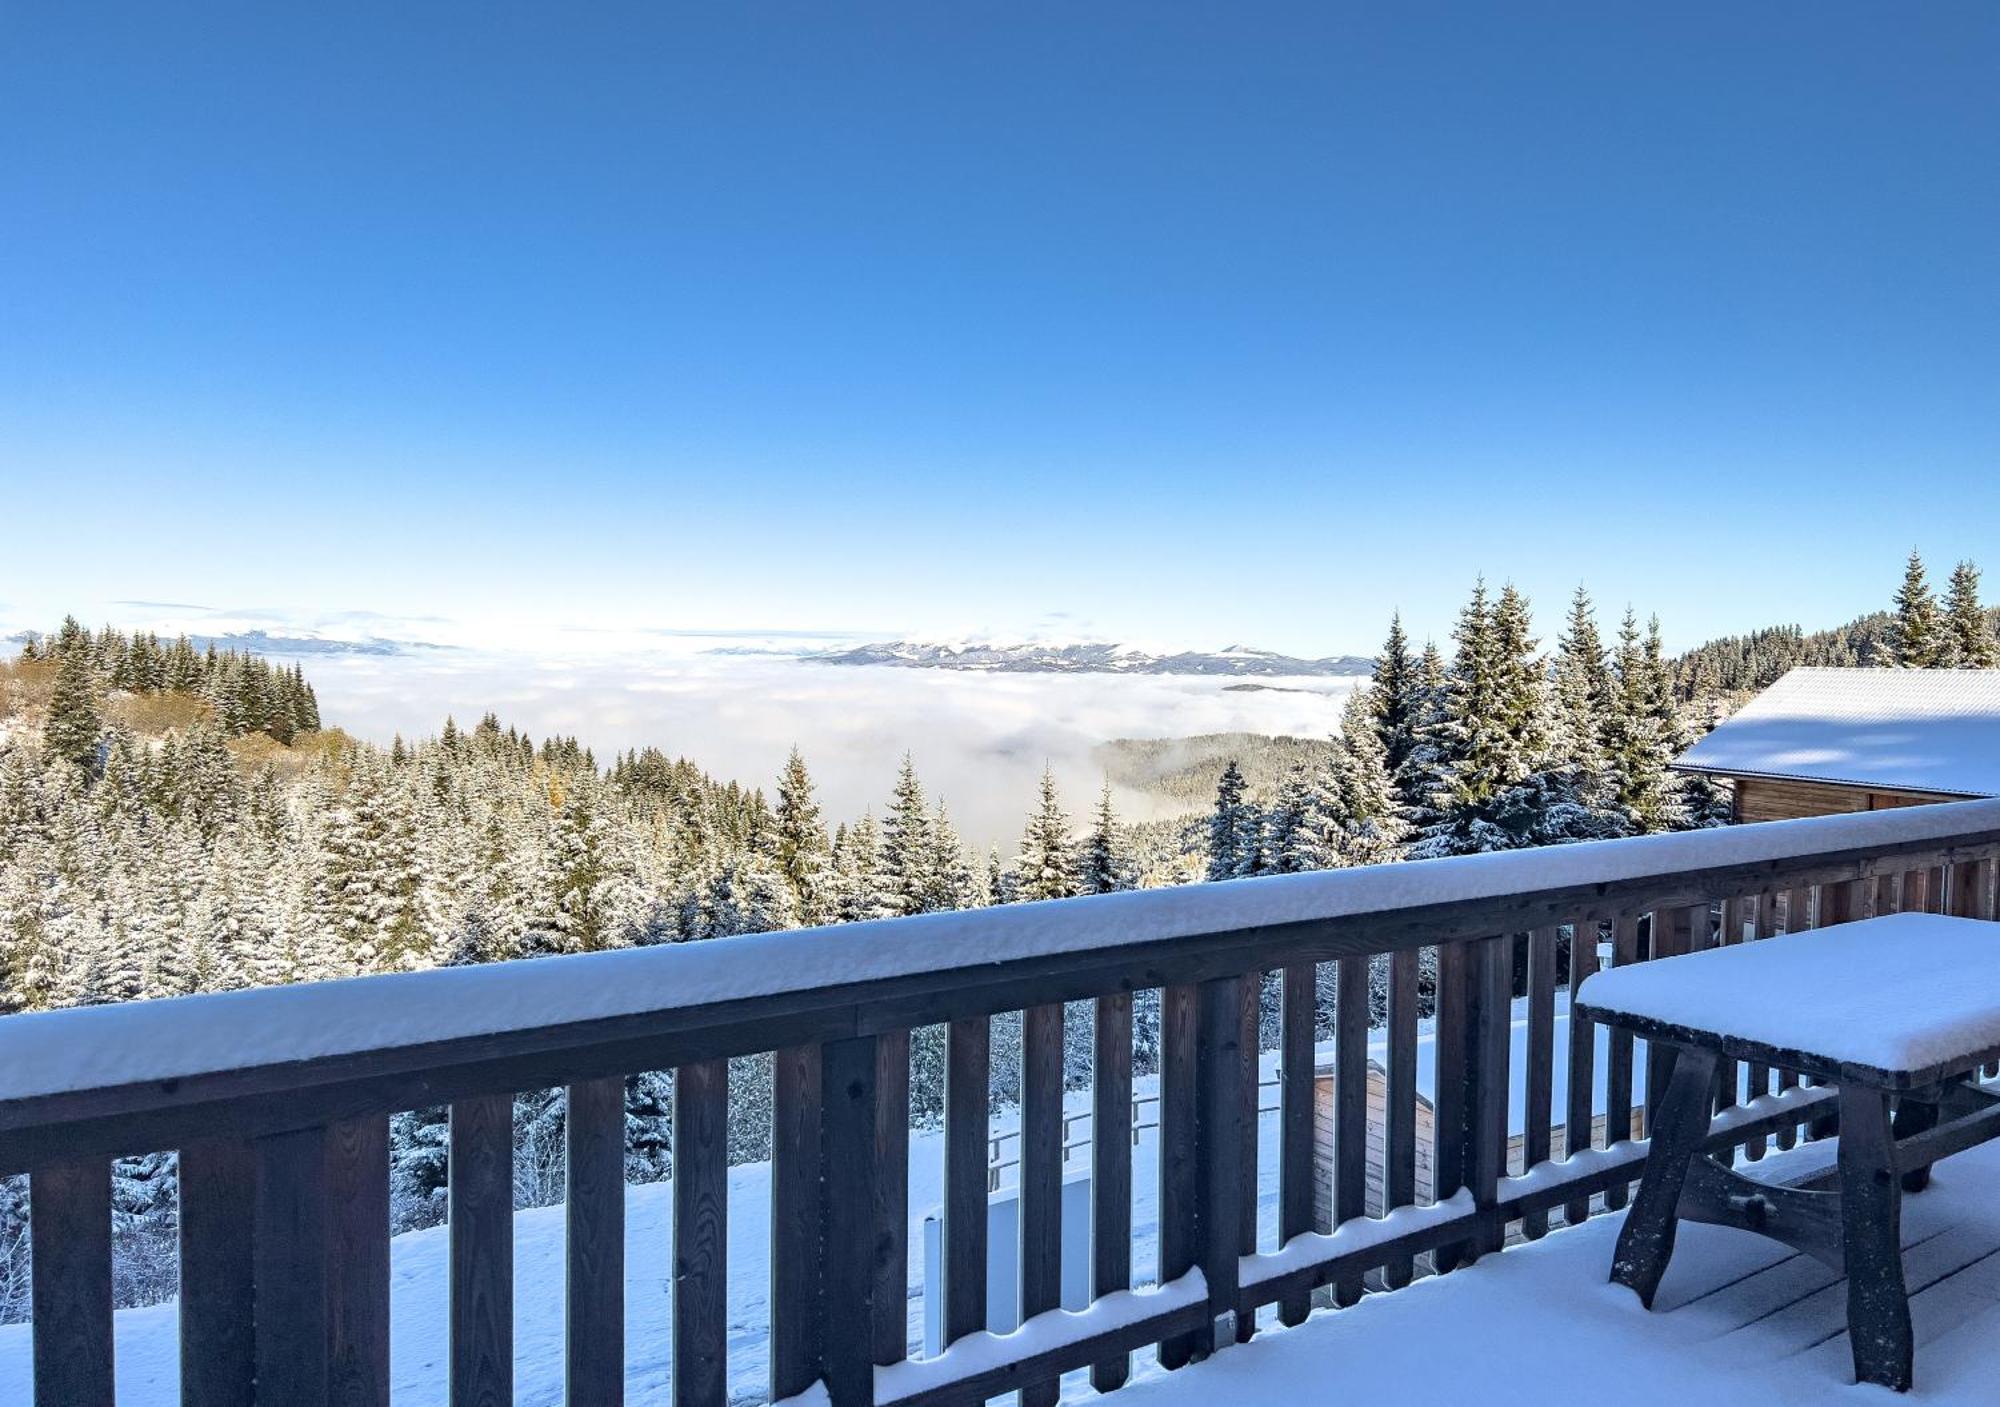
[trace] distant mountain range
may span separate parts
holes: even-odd
[[[204,649],[212,644],[219,650],[232,649],[262,655],[400,655],[414,651],[449,648],[424,642],[402,642],[373,637],[351,640],[312,636],[293,636],[273,635],[261,629],[215,635],[192,635],[189,640],[198,648]]]
[[[1004,673],[1089,673],[1108,674],[1275,677],[1363,675],[1372,669],[1372,660],[1359,656],[1299,658],[1237,645],[1213,652],[1187,651],[1162,655],[1107,642],[1064,644],[1034,643],[1003,644],[897,641],[805,654],[807,661],[838,665],[864,665]]]

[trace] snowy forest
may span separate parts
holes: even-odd
[[[1369,682],[1352,693],[1328,746],[1299,750],[1274,786],[1253,790],[1232,762],[1205,814],[1132,824],[1117,816],[1108,782],[1077,826],[1051,772],[1025,779],[1019,845],[974,854],[906,756],[876,815],[824,816],[806,759],[795,748],[767,790],[709,776],[697,762],[647,747],[602,762],[576,738],[531,739],[494,716],[382,747],[325,723],[302,668],[68,621],[0,667],[0,1013],[654,944],[1102,892],[1553,844],[1719,824],[1727,806],[1707,782],[1671,771],[1669,762],[1740,699],[1798,662],[1989,668],[1995,663],[1994,615],[1980,606],[1978,570],[1961,563],[1940,601],[1914,554],[1890,611],[1817,636],[1776,629],[1668,657],[1658,625],[1626,612],[1608,636],[1580,588],[1545,647],[1520,591],[1475,585],[1448,644],[1417,644],[1392,620]],[[121,1161],[115,1183],[119,1303],[147,1303],[174,1294],[174,1165],[166,1154]],[[440,1109],[399,1115],[393,1133],[395,1228],[431,1225],[444,1217],[445,1116]],[[548,1090],[517,1099],[517,1198],[525,1206],[561,1199],[561,1096]],[[656,1073],[628,1082],[628,1176],[646,1182],[668,1174],[670,1078]],[[732,1070],[731,1160],[768,1156],[769,1062],[749,1058]],[[26,1316],[25,1181],[0,1182],[0,1323]],[[942,1096],[940,1032],[914,1038],[913,1118],[935,1120]],[[1001,1020],[994,1031],[995,1098],[1013,1100],[1019,1029]],[[1089,1080],[1089,1022],[1072,1019],[1070,1077]],[[1138,1065],[1150,1069],[1158,1027],[1139,1003]]]

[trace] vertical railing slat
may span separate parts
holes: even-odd
[[[1417,1062],[1422,954],[1415,948],[1393,953],[1389,970],[1386,1094],[1383,1213],[1412,1203],[1416,1201],[1418,1068]],[[1401,1255],[1384,1266],[1384,1283],[1394,1289],[1410,1283],[1414,1271],[1413,1258]]]
[[[1095,1006],[1093,1079],[1091,1280],[1093,1299],[1130,1288],[1131,1279],[1132,1194],[1132,1094],[1133,1000],[1130,992],[1099,997]],[[1091,1366],[1090,1383],[1099,1392],[1113,1391],[1128,1381],[1130,1354],[1120,1354]]]
[[[819,1064],[823,1080],[824,1254],[824,1327],[821,1333],[826,1388],[831,1407],[873,1407],[875,1295],[882,1259],[892,1253],[891,1241],[878,1233],[876,1182],[882,1163],[878,1113],[880,1058],[875,1037],[856,1037],[828,1043]]]
[[[1477,1206],[1490,1210],[1497,1203],[1499,1183],[1506,1172],[1510,1078],[1511,983],[1515,937],[1506,935],[1480,940],[1473,949],[1472,998],[1468,1080],[1469,1086],[1467,1173]],[[1474,1255],[1499,1251],[1504,1243],[1505,1224],[1497,1213],[1487,1210],[1471,1248]]]
[[[1237,1160],[1239,1166],[1236,1243],[1244,1255],[1254,1252],[1258,1244],[1258,1145],[1259,1061],[1262,993],[1265,975],[1252,972],[1239,982],[1239,1005],[1238,1060],[1241,1066],[1238,1085]],[[1256,1311],[1247,1309],[1237,1313],[1234,1320],[1236,1342],[1249,1343],[1256,1330]],[[1278,978],[1272,974],[1274,988]]]
[[[877,1036],[875,1184],[875,1224],[882,1243],[873,1289],[873,1355],[876,1365],[889,1365],[905,1360],[909,1347],[908,1304],[908,1224],[910,1089],[910,1032],[901,1030]]]
[[[1279,1245],[1313,1230],[1315,1175],[1314,1120],[1316,969],[1311,963],[1286,966],[1281,972],[1279,1218]],[[1279,1305],[1280,1322],[1290,1327],[1302,1323],[1310,1312],[1310,1294],[1302,1292],[1287,1296]]]
[[[1750,911],[1751,939],[1756,942],[1771,937],[1778,931],[1778,897],[1775,891],[1764,891],[1755,896]],[[1752,1100],[1771,1092],[1772,1067],[1759,1063],[1750,1063],[1745,1066],[1745,1098]],[[1751,1160],[1761,1159],[1767,1151],[1768,1138],[1760,1133],[1746,1142],[1744,1155]]]
[[[1555,1044],[1554,1027],[1555,990],[1560,929],[1552,925],[1529,931],[1526,960],[1527,1010],[1525,1089],[1522,1173],[1550,1160],[1552,1140]],[[1549,1214],[1539,1210],[1523,1217],[1523,1236],[1536,1240],[1548,1230]]]
[[[231,1140],[193,1143],[181,1149],[178,1157],[180,1281],[179,1320],[182,1407],[255,1407],[255,1302],[254,1223],[244,1210],[255,1206],[256,1151],[247,1141]]]
[[[512,1095],[499,1093],[453,1102],[449,1122],[449,1338],[451,1407],[509,1407],[513,1400],[513,1260]]]
[[[1607,1041],[1607,1087],[1605,1147],[1633,1139],[1634,1038],[1629,1031],[1612,1028]],[[1638,920],[1636,915],[1624,914],[1616,917],[1612,924],[1612,952],[1614,968],[1626,966],[1638,960]],[[1603,1194],[1605,1208],[1614,1210],[1625,1207],[1630,1185],[1615,1181]]]
[[[1811,915],[1811,890],[1799,885],[1790,889],[1785,896],[1784,919],[1785,933],[1789,935],[1807,931],[1812,927]],[[1772,1141],[1779,1150],[1793,1149],[1798,1141],[1798,1126],[1788,1122],[1777,1130]],[[1801,1081],[1797,1071],[1780,1066],[1776,1072],[1776,1085],[1778,1092],[1797,1087]]]
[[[329,1399],[334,1407],[388,1407],[390,1390],[390,1301],[391,1267],[389,1186],[390,1178],[389,1126],[387,1116],[375,1115],[337,1122],[327,1129],[329,1268]]]
[[[622,1403],[624,1370],[625,1080],[617,1076],[572,1084],[566,1089],[565,1244],[565,1361],[566,1407],[618,1407]]]
[[[673,1074],[673,1291],[672,1374],[674,1407],[724,1407],[727,1401],[727,1311],[728,1061],[716,1059],[679,1066]]]
[[[1018,1281],[1020,1323],[1060,1306],[1062,1269],[1062,1185],[1064,1012],[1060,1002],[1029,1007],[1023,1015],[1021,1133],[1020,1137]],[[1059,1383],[1052,1377],[1024,1384],[1019,1393],[1020,1407],[1054,1407]]]
[[[1471,961],[1468,942],[1441,943],[1437,950],[1436,1010],[1434,1023],[1435,1065],[1433,1183],[1435,1201],[1446,1201],[1467,1185],[1468,1170],[1465,1157],[1469,1130],[1469,1102],[1467,1088]],[[1460,1246],[1441,1246],[1433,1255],[1437,1272],[1446,1274],[1464,1260]]]
[[[1651,942],[1649,958],[1654,959],[1676,956],[1689,952],[1694,944],[1694,910],[1677,907],[1652,911],[1650,924]],[[1645,1108],[1645,1128],[1649,1137],[1653,1131],[1655,1112],[1664,1094],[1671,1070],[1672,1048],[1662,1042],[1648,1040]],[[1706,928],[1705,907],[1701,927]]]
[[[1161,1049],[1158,1144],[1159,1279],[1168,1284],[1195,1268],[1198,1251],[1197,1112],[1197,1053],[1196,988],[1188,984],[1165,987],[1161,995]],[[1194,1354],[1197,1336],[1184,1335],[1163,1341],[1158,1348],[1158,1362],[1168,1370],[1184,1366]]]
[[[1333,1221],[1336,1227],[1366,1215],[1368,1082],[1369,958],[1363,954],[1338,958],[1336,965]],[[1348,1307],[1362,1297],[1362,1276],[1356,1273],[1334,1283],[1335,1304]]]
[[[1570,941],[1568,1047],[1565,1135],[1565,1158],[1592,1147],[1595,1121],[1595,1025],[1576,1014],[1575,998],[1583,982],[1598,969],[1598,923],[1594,920],[1573,924]],[[1589,1216],[1589,1198],[1581,1197],[1564,1204],[1564,1221],[1571,1226],[1580,1223]]]
[[[803,1392],[821,1377],[822,1367],[821,1329],[822,1099],[821,1047],[801,1044],[773,1052],[771,1211],[769,1390],[774,1402]]]
[[[1239,1314],[1238,1302],[1242,1183],[1243,988],[1254,976],[1210,979],[1199,985],[1197,1000],[1197,1132],[1196,1143],[1199,1263],[1206,1281],[1211,1324]],[[1195,1351],[1204,1352],[1213,1347],[1212,1334],[1200,1333]]]
[[[990,1020],[984,1016],[953,1021],[948,1025],[945,1112],[945,1196],[943,1234],[944,1311],[942,1339],[946,1345],[987,1328],[987,1301]]]
[[[110,1164],[103,1158],[38,1167],[30,1174],[31,1297],[35,1407],[75,1407],[79,1404],[113,1404],[114,1396]]]
[[[328,1161],[326,1129],[311,1128],[259,1138],[256,1143],[254,1230],[256,1375],[258,1401],[324,1405],[329,1389]]]

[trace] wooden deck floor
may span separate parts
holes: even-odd
[[[1297,1330],[1274,1330],[1190,1369],[1166,1376],[1148,1365],[1128,1396],[1132,1407],[1308,1407],[1316,1403],[1519,1404],[1599,1399],[1608,1404],[1796,1404],[1823,1403],[2000,1404],[2000,1143],[1940,1163],[1931,1189],[1904,1202],[1905,1268],[1917,1337],[1916,1390],[1906,1397],[1852,1385],[1842,1280],[1816,1262],[1744,1232],[1686,1225],[1652,1313],[1605,1279],[1620,1217],[1604,1216],[1403,1291],[1368,1298],[1350,1311],[1322,1311]],[[1785,1156],[1819,1160],[1832,1151],[1820,1144]]]

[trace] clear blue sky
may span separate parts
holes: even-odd
[[[1904,552],[1983,556],[2000,579],[2000,4],[1960,3],[1450,4],[99,4],[28,0],[0,7],[0,483],[8,509],[0,601],[45,610],[81,598],[707,626],[1018,630],[1069,612],[1098,634],[1321,651],[1373,647],[1391,606],[1441,632],[1475,572],[1519,581],[1549,615],[1580,578],[1608,605],[1659,609],[1675,642],[1780,619],[1829,624],[1886,599]]]

